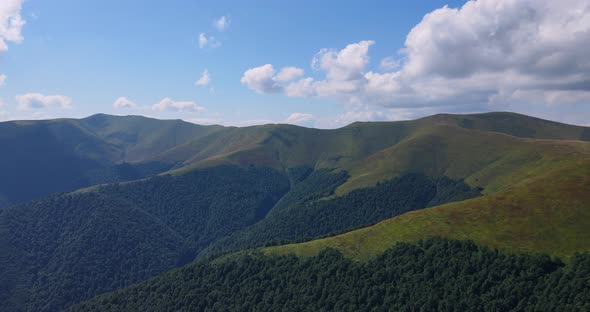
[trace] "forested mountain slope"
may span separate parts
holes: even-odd
[[[284,241],[296,241],[365,226],[392,216],[438,203],[479,196],[479,191],[470,188],[460,181],[448,179],[435,179],[419,174],[413,174],[394,179],[375,187],[357,190],[343,197],[324,198],[333,194],[333,189],[347,179],[345,172],[333,173],[328,170],[313,171],[310,167],[290,170],[288,176],[274,169],[259,167],[218,166],[196,170],[179,175],[163,175],[140,181],[100,186],[8,208],[0,214],[0,273],[0,299],[15,311],[55,311],[96,294],[126,286],[191,261],[203,251],[208,255]]]
[[[122,311],[340,311],[582,311],[590,309],[590,289],[587,284],[590,274],[590,258],[588,254],[577,256],[567,265],[546,256],[508,255],[477,246],[473,243],[432,239],[414,244],[401,244],[387,250],[380,256],[363,263],[354,262],[333,250],[326,250],[316,256],[304,259],[291,256],[278,256],[244,255],[211,262],[198,262],[126,289],[107,294],[73,307],[67,311],[109,312]]]
[[[243,169],[232,167],[218,167],[177,176],[157,177],[143,181],[110,185],[15,206],[6,209],[0,213],[0,301],[6,311],[57,311],[70,304],[99,293],[123,287],[193,260],[197,253],[212,241],[254,223],[264,217],[274,204],[289,188],[289,181],[276,171],[264,168]]]

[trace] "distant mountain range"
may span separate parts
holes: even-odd
[[[240,128],[216,126],[202,126],[177,120],[160,120],[136,116],[112,116],[101,114],[82,119],[61,119],[37,121],[13,121],[0,123],[0,143],[4,148],[0,158],[0,208],[59,192],[65,192],[97,184],[138,179],[173,169],[186,170],[225,163],[238,165],[255,164],[280,169],[303,165],[315,168],[339,168],[350,171],[362,170],[362,178],[355,175],[340,191],[373,184],[380,179],[395,176],[392,171],[409,169],[372,168],[371,172],[364,172],[363,166],[379,166],[379,158],[394,149],[399,149],[418,140],[428,140],[428,131],[435,132],[445,126],[449,127],[507,134],[515,137],[560,140],[590,140],[590,128],[563,124],[511,113],[489,113],[472,115],[437,115],[413,121],[397,122],[357,123],[335,130],[320,130],[287,125],[268,125]],[[424,137],[409,140],[417,135]]]
[[[323,130],[280,124],[245,127],[200,126],[178,120],[159,120],[136,116],[95,115],[84,119],[0,122],[0,209],[0,300],[9,311],[58,311],[102,293],[123,288],[197,259],[190,267],[250,257],[293,254],[304,257],[323,255],[329,247],[356,261],[372,261],[400,243],[418,244],[434,237],[472,241],[480,248],[492,248],[508,254],[547,254],[571,263],[576,253],[590,251],[590,129],[511,113],[487,113],[468,115],[436,115],[412,121],[355,123],[339,129]],[[107,295],[84,309],[125,311],[125,305],[116,308],[121,298]],[[168,287],[173,287],[170,278],[176,271],[158,277]],[[149,284],[148,292],[164,284]],[[173,299],[158,304],[181,304]],[[130,289],[127,297],[139,296]],[[126,305],[141,310],[146,306]]]

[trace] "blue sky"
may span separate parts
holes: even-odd
[[[88,116],[95,113],[137,114],[162,118],[179,118],[199,123],[219,123],[227,125],[242,125],[272,122],[286,122],[325,128],[338,127],[357,120],[394,120],[414,118],[439,112],[466,113],[499,110],[515,111],[577,124],[590,124],[589,57],[581,53],[572,54],[570,44],[583,51],[589,41],[588,5],[581,1],[568,1],[562,6],[578,9],[578,15],[562,17],[576,25],[564,25],[549,1],[501,1],[481,0],[465,5],[465,1],[256,1],[154,1],[2,0],[0,7],[0,37],[8,48],[0,50],[0,99],[0,120]],[[534,27],[572,34],[558,42],[545,30],[533,31]],[[526,42],[530,37],[539,39],[541,46]],[[206,69],[209,77],[195,85]],[[15,27],[15,16],[26,23]],[[527,64],[531,58],[538,60],[534,65]],[[505,49],[508,42],[514,49]]]

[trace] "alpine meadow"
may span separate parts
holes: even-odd
[[[366,2],[181,1],[83,1],[0,0],[0,312],[246,311],[590,311],[590,53],[590,3],[584,0],[439,0],[418,3]]]

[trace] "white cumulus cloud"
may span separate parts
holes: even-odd
[[[196,86],[205,86],[209,85],[210,81],[211,81],[209,73],[207,69],[205,69],[200,77],[195,83]]]
[[[31,110],[51,108],[70,109],[72,100],[69,97],[61,95],[45,95],[37,93],[30,93],[26,94],[14,96],[17,102],[17,110]]]
[[[312,114],[304,113],[300,113],[296,112],[298,113],[293,113],[284,120],[288,123],[295,124],[304,124],[315,120],[315,118]]]
[[[259,93],[274,93],[282,91],[282,87],[277,82],[274,78],[276,72],[271,64],[266,64],[261,66],[249,69],[246,71],[240,81],[242,83],[246,85],[250,89],[255,91]]]
[[[298,77],[303,75],[303,70],[295,67],[284,67],[277,73],[273,66],[270,64],[266,64],[258,67],[248,69],[243,75],[240,81],[250,89],[260,93],[276,93],[283,92],[284,87],[282,84],[290,81]]]
[[[219,118],[188,118],[190,119],[185,119],[185,121],[190,122],[195,124],[204,125],[213,125],[218,124],[220,125],[224,123],[224,120],[223,120]]]
[[[213,25],[217,30],[221,32],[225,31],[229,28],[231,21],[229,17],[230,16],[222,16],[216,20]]]
[[[412,109],[422,112],[450,111],[461,112],[508,110],[527,112],[551,111],[560,119],[558,107],[586,105],[585,114],[590,119],[590,15],[590,3],[586,0],[479,0],[467,2],[459,8],[442,7],[427,14],[408,34],[403,48],[398,55],[382,59],[379,65],[380,71],[370,69],[369,49],[375,41],[367,40],[350,44],[341,49],[322,49],[312,58],[312,67],[319,75],[303,77],[288,84],[278,84],[271,65],[267,63],[263,83],[250,88],[259,92],[282,92],[291,97],[325,97],[337,99],[349,105],[368,105],[376,111],[380,109]]]
[[[7,78],[7,76],[3,74],[0,74],[0,87],[4,86]]]
[[[221,44],[215,37],[211,36],[209,36],[205,33],[200,33],[198,39],[199,48],[203,49],[204,48],[208,47],[212,48],[216,48],[220,46]]]
[[[8,50],[7,41],[18,43],[22,41],[23,39],[21,32],[25,22],[22,18],[21,15],[22,0],[2,0],[0,3],[0,52]]]
[[[116,109],[133,109],[138,107],[138,105],[134,102],[125,97],[118,97],[113,104],[113,107]]]
[[[280,82],[287,82],[304,75],[304,70],[296,67],[283,67],[275,77],[275,81],[276,80]]]
[[[394,58],[390,56],[385,58],[380,62],[380,68],[382,71],[387,72],[392,71],[396,69],[401,65],[401,61],[398,59],[394,59]]]
[[[187,112],[201,112],[205,110],[203,107],[198,106],[195,102],[189,101],[175,101],[169,98],[164,98],[159,102],[153,105],[151,109],[158,111],[163,111],[168,110],[166,111]]]
[[[376,42],[369,40],[359,42],[347,45],[344,49],[337,51],[333,49],[321,49],[312,60],[312,68],[319,70],[323,70],[326,74],[328,80],[350,80],[360,78],[364,69],[369,62],[370,59],[368,53],[369,47]]]
[[[199,36],[199,46],[200,48],[204,48],[207,44],[209,40],[208,39],[205,33],[200,33]]]

